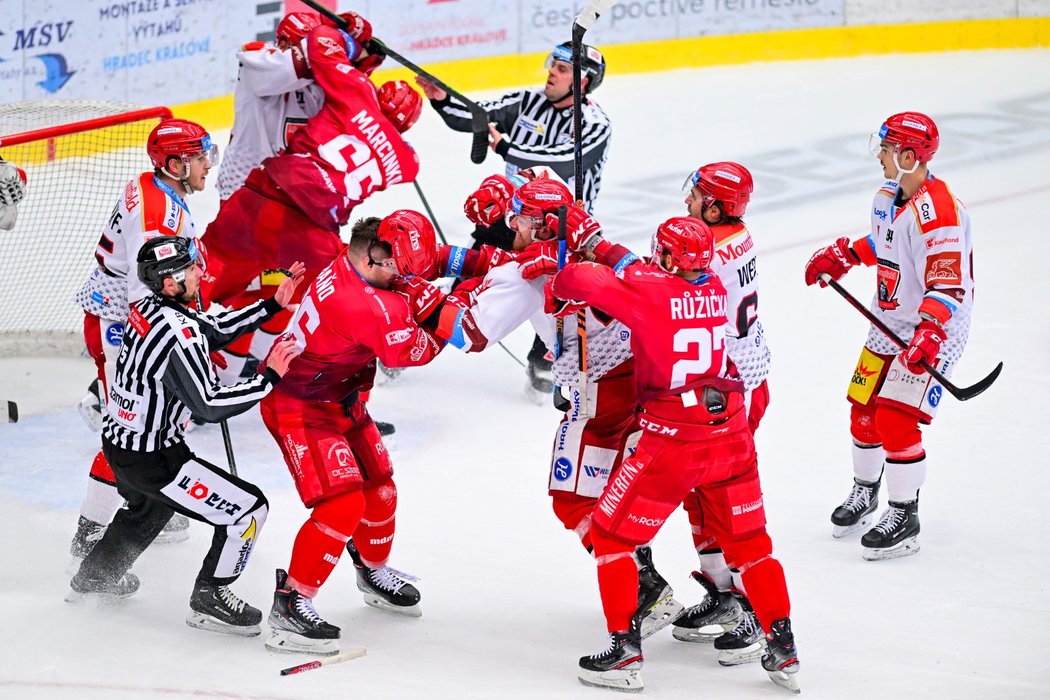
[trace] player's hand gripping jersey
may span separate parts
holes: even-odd
[[[279,387],[279,391],[297,398],[315,401],[340,402],[357,392],[370,390],[375,373],[377,356],[387,367],[403,367],[423,365],[431,361],[442,349],[443,343],[416,324],[404,297],[392,291],[376,288],[364,281],[343,254],[321,273],[307,291],[292,323],[292,332],[302,353],[292,362]]]
[[[239,65],[238,80],[234,92],[235,122],[230,141],[225,151],[217,182],[220,199],[226,200],[243,184],[249,172],[264,160],[281,152],[286,148],[293,134],[320,110],[324,102],[324,91],[312,80],[302,48],[296,45],[284,52],[264,42],[253,42],[243,46],[237,54]]]
[[[189,210],[181,197],[170,187],[151,172],[147,172],[128,182],[123,195],[117,203],[104,227],[95,252],[98,268],[92,272],[76,296],[76,302],[89,313],[108,320],[123,322],[128,318],[128,305],[147,296],[149,292],[135,274],[136,257],[143,243],[158,236],[166,235],[196,238],[197,234]]]
[[[334,28],[323,26],[312,31],[306,40],[307,60],[316,82],[324,91],[324,106],[303,129],[298,130],[289,144],[288,153],[268,159],[263,164],[269,176],[315,224],[331,231],[346,223],[353,208],[373,193],[403,182],[413,182],[418,173],[418,157],[394,126],[381,112],[375,87],[366,75],[351,65],[346,36]],[[349,47],[355,56],[361,49],[351,41]]]
[[[877,265],[877,291],[870,308],[899,336],[910,339],[921,319],[920,313],[930,316],[943,326],[947,337],[940,351],[940,357],[953,365],[959,359],[968,337],[973,300],[972,245],[969,216],[964,206],[954,197],[946,184],[931,175],[908,201],[901,201],[897,182],[887,181],[875,196],[872,207],[872,228],[868,239],[856,242],[855,248],[863,263]],[[872,326],[866,345],[877,354],[896,355],[901,349]]]

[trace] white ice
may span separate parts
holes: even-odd
[[[758,437],[770,533],[789,580],[805,698],[1035,698],[1050,693],[1050,558],[1046,555],[1050,333],[1047,317],[1050,194],[1050,51],[1022,50],[877,57],[688,70],[608,78],[596,95],[616,127],[598,213],[609,234],[642,251],[658,222],[684,211],[679,185],[693,167],[712,160],[739,159],[755,173],[756,193],[747,217],[760,253],[762,319],[773,349],[772,404]],[[365,658],[283,679],[277,670],[308,659],[268,653],[261,642],[197,631],[183,624],[191,586],[211,532],[195,523],[189,543],[151,548],[134,567],[143,589],[123,605],[105,608],[65,603],[67,550],[97,440],[73,408],[95,371],[86,359],[0,359],[3,399],[16,400],[24,413],[21,423],[0,426],[2,649],[0,653],[0,696],[15,698],[600,698],[603,691],[579,686],[576,658],[603,648],[606,642],[593,563],[552,515],[546,493],[547,456],[558,414],[523,398],[524,371],[499,348],[469,358],[450,348],[432,366],[410,371],[374,392],[372,412],[397,425],[398,529],[391,565],[422,576],[423,618],[394,617],[363,605],[348,561],[340,565],[316,601],[321,614],[343,629],[343,647],[367,646]],[[910,558],[863,562],[858,539],[832,540],[828,516],[851,486],[846,387],[866,332],[866,322],[832,291],[804,287],[801,268],[815,247],[840,235],[860,235],[882,172],[864,148],[882,118],[903,108],[928,112],[941,124],[943,145],[932,167],[970,208],[974,230],[977,309],[969,347],[953,379],[970,385],[1004,360],[1003,375],[987,393],[963,405],[946,397],[935,425],[924,433],[931,468],[922,496],[922,552]],[[243,598],[268,610],[275,567],[286,567],[293,538],[305,515],[274,444],[253,410],[231,423],[240,472],[268,493],[272,512],[247,572],[234,588]],[[756,664],[722,669],[711,647],[676,642],[666,631],[646,642],[646,697],[787,698]],[[449,133],[431,111],[410,134],[423,162],[420,182],[451,242],[468,242],[460,202],[499,161],[468,165],[469,136]],[[680,511],[656,538],[655,560],[685,604],[698,602],[700,590],[687,577],[698,564]],[[412,187],[404,186],[372,198],[359,214],[419,206]],[[217,427],[191,432],[189,442],[201,454],[221,464],[224,456]],[[866,301],[873,290],[873,272],[855,271],[846,285]],[[199,221],[210,221],[217,206],[213,190],[190,202]],[[532,334],[521,329],[507,343],[522,358]]]

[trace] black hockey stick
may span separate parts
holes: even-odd
[[[14,401],[0,401],[0,423],[17,423],[19,417],[17,405]]]
[[[377,38],[373,37],[367,49],[370,53],[389,56],[411,71],[445,91],[463,103],[471,115],[471,128],[473,136],[471,159],[475,164],[483,163],[487,154],[489,133],[488,129],[489,119],[488,114],[481,106],[454,90],[437,78],[393,50]],[[347,27],[347,21],[315,0],[301,0],[306,4],[342,28]]]
[[[558,207],[557,212],[558,223],[557,238],[559,242],[558,268],[559,272],[566,265],[566,230],[567,208],[563,205]],[[555,322],[556,326],[554,356],[555,362],[560,358],[564,345],[564,318],[558,315]],[[571,407],[571,402],[562,395],[561,387],[556,382],[553,386],[553,404],[558,411],[568,412]]]
[[[1004,364],[1000,361],[990,374],[980,381],[969,387],[959,387],[953,384],[937,370],[923,360],[920,365],[951,394],[961,401],[966,401],[982,393],[992,385],[999,375]],[[819,278],[831,287],[845,299],[887,337],[902,349],[906,349],[908,345],[866,307],[854,297],[841,285],[826,273],[820,273]]]
[[[432,223],[439,238],[444,245],[448,245],[448,242],[419,184],[418,185],[418,180],[414,180],[413,185]]]

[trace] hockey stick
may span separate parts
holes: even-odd
[[[951,394],[961,401],[966,401],[982,393],[992,385],[999,375],[1004,364],[1000,361],[990,374],[980,381],[969,387],[959,387],[953,384],[937,370],[925,361],[920,361],[921,366]],[[903,350],[907,348],[908,344],[890,330],[884,323],[837,282],[826,273],[820,273],[819,279],[830,286],[846,300],[887,337]]]
[[[601,14],[616,4],[620,0],[593,0],[590,4],[576,16],[572,29],[573,106],[572,110],[574,145],[574,193],[577,205],[582,207],[584,178],[583,169],[582,118],[582,41],[585,33]],[[587,384],[588,370],[586,309],[581,309],[576,312],[580,407],[580,416],[588,416]],[[559,248],[564,249],[564,238]]]
[[[0,423],[17,423],[19,417],[17,405],[14,401],[0,401]]]
[[[488,113],[478,104],[462,95],[434,76],[391,49],[377,38],[373,37],[367,49],[370,53],[389,56],[406,68],[445,91],[463,103],[471,115],[471,129],[473,133],[473,139],[471,151],[471,161],[476,164],[483,163],[487,154],[489,133],[488,128],[489,120]],[[315,0],[302,0],[302,2],[326,17],[341,28],[346,29],[347,21]]]
[[[332,656],[322,658],[309,662],[280,670],[280,675],[284,676],[296,674],[322,667],[366,656],[366,648],[355,648],[348,651]]]
[[[429,204],[429,203],[417,181],[413,180],[413,185],[431,221],[439,238],[444,245],[448,245],[448,242]]]
[[[558,247],[558,261],[557,266],[559,271],[564,268],[566,261],[566,230],[567,208],[563,205],[558,207],[557,212],[558,223],[557,238],[559,242]],[[564,343],[564,318],[558,315],[555,322],[556,326],[554,354],[555,363],[560,357]],[[556,382],[553,386],[553,403],[555,408],[562,412],[567,412],[571,407],[571,402],[562,395],[561,387]]]

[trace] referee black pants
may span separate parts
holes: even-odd
[[[268,502],[259,488],[195,456],[185,443],[152,452],[139,452],[124,450],[103,440],[103,452],[113,469],[119,492],[127,501],[126,507],[119,510],[103,536],[82,563],[80,573],[86,577],[114,581],[124,575],[160,532],[175,511],[201,522],[206,522],[216,529],[196,582],[223,585],[231,583],[243,572],[268,512]]]

